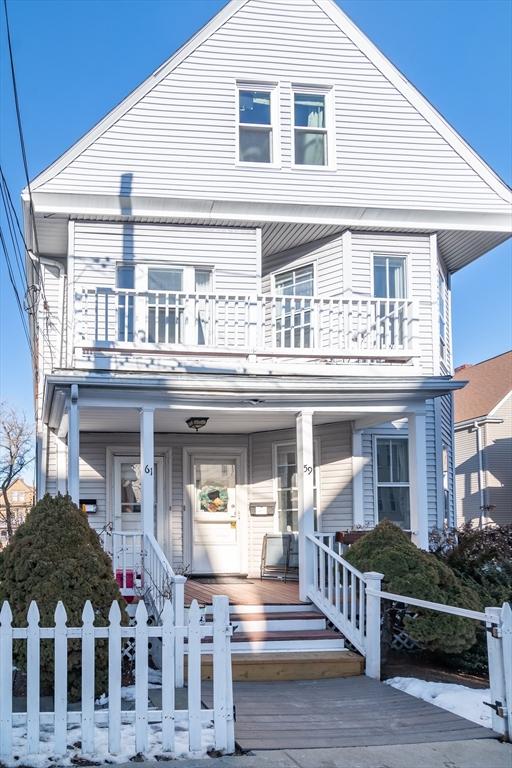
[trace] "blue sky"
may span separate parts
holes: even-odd
[[[8,0],[11,28],[30,173],[34,177],[99,120],[222,7],[224,0]],[[338,0],[346,12],[509,185],[512,181],[512,80],[511,51],[512,3],[508,0]],[[476,362],[512,347],[512,250],[506,243],[455,275],[452,282],[455,363]],[[30,360],[2,257],[0,261],[0,397],[32,415],[32,388]],[[0,25],[0,83],[2,95],[1,149],[2,163],[13,196],[18,200],[24,181],[7,62],[3,13]]]

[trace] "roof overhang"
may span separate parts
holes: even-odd
[[[36,192],[32,196],[38,223],[38,231],[46,229],[54,230],[55,234],[50,240],[52,251],[46,254],[44,244],[40,246],[41,255],[63,256],[67,254],[67,220],[74,219],[191,224],[216,226],[261,227],[263,231],[262,245],[264,254],[284,250],[271,233],[277,227],[290,229],[285,248],[288,248],[346,230],[437,233],[439,237],[439,246],[449,271],[454,272],[510,237],[512,233],[512,215],[500,213],[410,209],[373,208],[344,205],[308,205],[220,200],[150,197],[129,197],[106,195]],[[23,200],[27,205],[27,198],[24,194]]]
[[[117,408],[137,408],[149,400],[155,408],[164,408],[207,404],[226,409],[286,410],[293,412],[303,409],[326,410],[339,409],[340,413],[351,408],[360,413],[367,409],[372,412],[379,409],[384,413],[393,413],[461,388],[465,384],[446,377],[424,377],[328,376],[320,378],[315,376],[276,376],[238,374],[228,375],[206,374],[179,374],[156,377],[151,375],[93,374],[81,376],[74,374],[51,375],[46,378],[42,414],[43,422],[54,428],[61,422],[72,383],[79,386],[79,401],[81,405],[102,404]]]

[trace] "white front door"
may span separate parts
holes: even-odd
[[[192,572],[198,574],[215,574],[240,573],[242,561],[241,501],[240,476],[241,468],[239,456],[221,455],[198,455],[191,455],[191,474],[189,487],[191,494]]]
[[[114,503],[113,530],[120,532],[131,532],[142,531],[141,496],[141,469],[139,456],[114,456]],[[163,458],[158,456],[155,460],[155,470],[154,474],[155,490],[154,534],[158,537],[158,527],[159,511],[161,507],[163,495]]]

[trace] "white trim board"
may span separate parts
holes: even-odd
[[[325,14],[356,46],[427,121],[437,132],[502,200],[512,203],[512,191],[460,136],[428,101],[380,51],[337,5],[333,0],[312,0]],[[32,181],[33,189],[38,188],[66,167],[109,128],[135,104],[149,92],[218,29],[251,0],[232,0],[224,8],[135,90],[69,149]]]

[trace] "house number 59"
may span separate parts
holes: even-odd
[[[304,467],[304,473],[310,475],[312,474],[313,468],[312,466],[305,464]]]
[[[153,468],[152,468],[147,465],[146,465],[144,469],[145,473],[148,474],[153,475]]]

